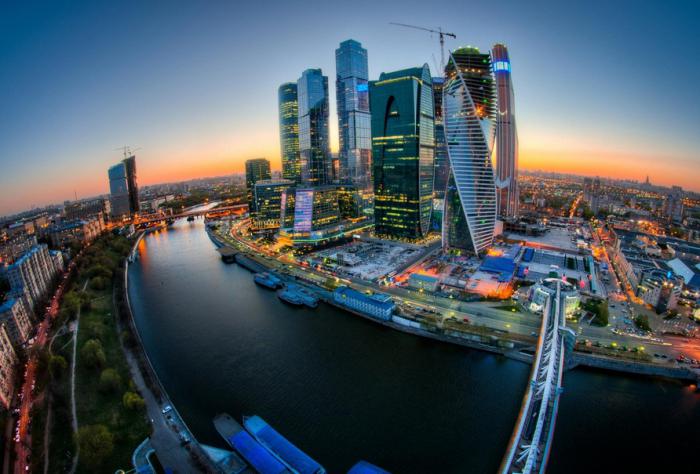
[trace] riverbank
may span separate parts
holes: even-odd
[[[128,276],[129,265],[133,258],[128,258],[125,263],[119,286],[115,286],[115,305],[119,313],[119,319],[130,336],[128,340],[124,341],[123,348],[129,368],[135,384],[145,401],[145,407],[152,426],[152,432],[149,439],[161,464],[167,468],[185,469],[189,472],[198,472],[215,473],[219,471],[211,461],[169,398],[146,352],[134,319],[128,292],[129,285]],[[129,255],[135,256],[138,244],[145,233],[140,234]],[[183,446],[183,441],[187,436],[191,441]]]
[[[304,280],[305,284],[321,291],[325,303],[384,326],[406,333],[454,344],[507,357],[521,362],[532,363],[534,345],[525,343],[521,340],[505,333],[491,334],[487,336],[479,332],[468,332],[463,328],[448,330],[416,321],[417,325],[401,324],[400,319],[395,317],[390,321],[381,320],[339,304],[326,294],[327,289],[318,287],[312,280]],[[577,366],[589,367],[613,372],[671,378],[696,383],[700,380],[700,373],[684,367],[654,364],[627,360],[622,357],[610,357],[584,353],[575,350],[571,355],[572,361],[568,366],[569,370]],[[256,255],[239,249],[234,261],[252,272],[275,271],[275,268],[263,259],[258,259]],[[207,227],[206,232],[217,248],[228,245],[219,234]],[[288,276],[280,275],[284,280],[290,280]],[[292,277],[296,283],[297,278]]]

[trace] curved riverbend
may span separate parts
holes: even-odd
[[[394,472],[494,472],[498,466],[515,421],[529,371],[528,365],[500,357],[398,332],[322,304],[317,310],[294,309],[283,304],[269,291],[255,285],[250,273],[236,265],[223,265],[200,221],[179,221],[170,230],[154,232],[139,242],[139,259],[129,267],[129,294],[138,328],[150,358],[171,399],[201,442],[222,446],[210,420],[217,412],[226,411],[238,418],[243,414],[259,414],[332,472],[344,472],[361,457]],[[549,472],[648,469],[653,460],[619,454],[621,449],[636,453],[659,452],[659,462],[669,460],[656,449],[660,440],[669,440],[679,452],[700,438],[700,397],[682,383],[580,370],[566,373]],[[690,456],[686,456],[688,467],[695,465]]]

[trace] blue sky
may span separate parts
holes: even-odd
[[[18,2],[4,6],[0,24],[0,214],[71,198],[74,190],[83,197],[107,191],[106,167],[119,159],[119,145],[141,146],[137,155],[140,181],[144,184],[240,171],[246,158],[266,156],[278,167],[279,155],[276,90],[280,83],[297,79],[304,68],[321,67],[330,78],[332,133],[335,140],[334,51],[340,41],[353,37],[368,49],[371,79],[386,71],[428,63],[434,71],[440,55],[436,36],[387,24],[392,21],[433,27],[439,25],[458,34],[447,46],[473,45],[487,50],[495,41],[507,44],[511,53],[521,151],[521,166],[643,179],[648,173],[655,182],[700,190],[699,80],[697,19],[700,13],[697,2],[510,2],[506,1],[358,2],[215,2]]]

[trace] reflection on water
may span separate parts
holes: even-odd
[[[359,459],[366,459],[394,472],[494,472],[498,467],[518,412],[530,367],[499,357],[396,332],[321,304],[317,310],[295,309],[281,303],[271,291],[255,286],[250,273],[235,265],[223,265],[200,222],[180,221],[170,230],[148,234],[139,247],[139,260],[130,267],[130,298],[145,346],[166,389],[197,437],[205,443],[223,446],[210,421],[215,414],[224,410],[239,418],[244,414],[259,414],[332,472],[343,472]],[[635,461],[635,456],[619,456],[620,451],[657,447],[656,436],[660,434],[681,446],[699,438],[698,396],[681,384],[577,370],[567,373],[549,472],[580,472],[598,469],[623,472],[634,466],[649,467],[654,463]]]

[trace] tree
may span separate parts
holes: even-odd
[[[651,326],[650,328],[649,320],[647,316],[642,314],[640,314],[635,317],[634,322],[636,326],[640,329],[644,331],[651,331]]]
[[[134,410],[134,411],[143,409],[145,406],[145,402],[143,398],[137,393],[130,391],[126,391],[123,396],[123,405],[128,409]]]
[[[81,354],[87,366],[95,368],[99,368],[104,365],[106,358],[100,341],[96,339],[89,339],[83,346],[81,350]]]
[[[121,378],[119,374],[116,370],[111,368],[107,368],[102,371],[100,375],[99,383],[98,387],[101,392],[112,392],[116,391],[120,388],[121,384]]]
[[[99,468],[104,460],[112,454],[114,447],[114,439],[113,435],[105,425],[88,425],[79,428],[77,435],[77,442],[80,447],[80,460],[84,462],[89,468],[94,469]]]
[[[49,364],[49,370],[53,378],[59,378],[62,373],[67,367],[67,362],[63,356],[58,355],[54,355],[50,357]]]

